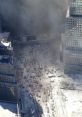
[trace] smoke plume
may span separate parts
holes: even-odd
[[[56,34],[58,35],[62,30],[61,31],[63,24],[66,12],[67,4],[66,0],[0,0],[0,13],[1,17],[6,23],[9,28],[17,33],[39,35],[48,34],[48,35],[52,34]]]

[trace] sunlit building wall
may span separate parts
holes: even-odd
[[[70,5],[68,10],[69,15],[67,15],[65,25],[65,32],[62,36],[63,54],[63,58],[64,68],[64,72],[70,74],[81,74],[82,72],[82,1],[80,0],[71,0]]]

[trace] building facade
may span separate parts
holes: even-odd
[[[62,35],[63,55],[64,72],[68,74],[81,74],[82,72],[82,0],[71,0],[70,5],[68,11],[67,18],[66,16],[65,29],[65,33],[63,34]]]
[[[15,71],[13,59],[14,59],[13,56],[13,49],[12,45],[8,45],[12,43],[8,42],[7,37],[8,39],[8,35],[5,35],[8,33],[0,33],[0,101],[6,102],[17,103],[17,84],[15,75]]]

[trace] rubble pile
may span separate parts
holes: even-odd
[[[35,44],[33,45],[29,45],[24,47],[21,51],[16,51],[17,54],[16,59],[18,61],[17,64],[19,71],[17,75],[18,75],[19,83],[21,87],[22,87],[33,96],[34,100],[35,98],[38,103],[39,103],[43,110],[43,112],[42,117],[74,117],[76,116],[72,116],[74,112],[73,111],[65,110],[68,109],[69,103],[68,105],[70,94],[73,98],[73,95],[71,95],[72,92],[80,90],[80,89],[77,87],[82,86],[82,83],[80,86],[78,81],[78,86],[76,86],[76,80],[75,80],[68,76],[64,75],[62,67],[57,64],[55,59],[54,54],[49,45],[45,44],[41,44],[35,45]],[[79,100],[81,101],[81,92],[82,91],[78,92],[78,93],[80,96],[78,97],[76,92],[75,94],[75,98],[73,101],[78,99]],[[81,114],[82,116],[81,110],[79,113],[80,113],[78,117],[80,117]],[[76,113],[78,113],[78,111],[76,107],[75,112]],[[65,94],[65,89],[67,92],[67,94]],[[79,108],[80,108],[79,104],[78,107]],[[20,50],[20,48],[18,49]],[[16,50],[18,50],[17,48]],[[66,86],[67,84],[67,88]],[[70,93],[69,92],[70,90]],[[71,104],[72,106],[72,103]],[[81,103],[80,104],[81,106]]]

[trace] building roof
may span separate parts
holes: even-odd
[[[8,103],[0,102],[0,117],[18,117],[16,116],[17,114],[17,104]]]

